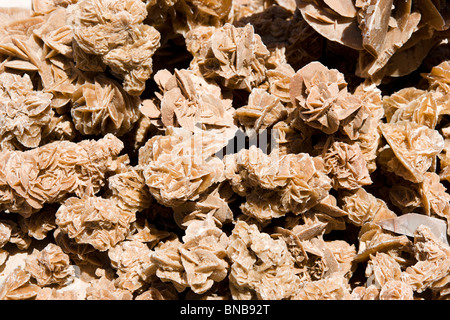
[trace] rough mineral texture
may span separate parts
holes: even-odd
[[[262,152],[260,148],[252,146],[249,150],[245,149],[234,155],[225,158],[226,170],[225,176],[230,182],[234,191],[247,198],[242,207],[243,213],[259,220],[265,220],[282,216],[289,212],[296,214],[302,213],[313,207],[326,197],[331,186],[330,178],[326,175],[322,158],[314,158],[305,153],[297,154],[281,155],[274,153],[267,155]]]
[[[368,300],[449,300],[450,294],[450,5],[444,0],[31,0],[28,8],[0,7],[0,300],[264,300]],[[163,314],[205,316],[203,308],[178,309],[168,303]],[[283,318],[283,305],[275,311],[269,304],[268,315]],[[293,316],[302,316],[305,310],[300,304]],[[83,310],[70,310],[84,317]],[[148,312],[160,311],[149,305]],[[12,7],[23,2],[9,1]],[[398,308],[405,319],[404,306]]]
[[[102,76],[98,76],[91,82],[87,82],[82,85],[73,93],[71,114],[76,129],[84,135],[103,134],[111,133],[120,136],[130,131],[134,124],[139,119],[139,99],[129,95],[114,81]]]
[[[145,87],[145,81],[150,78],[152,71],[152,57],[155,51],[159,46],[160,34],[156,29],[143,23],[147,15],[145,4],[141,1],[135,0],[120,1],[102,0],[94,1],[80,1],[72,7],[72,11],[70,16],[74,38],[77,48],[75,61],[88,59],[92,55],[95,60],[90,60],[83,70],[90,71],[96,71],[100,68],[104,70],[106,66],[110,67],[112,72],[123,79],[124,89],[132,95],[140,95]],[[93,62],[99,62],[100,66],[92,66]]]
[[[63,286],[73,281],[74,273],[74,269],[70,265],[69,256],[63,252],[61,248],[55,244],[49,243],[41,252],[35,249],[26,262],[25,270],[29,272],[33,278],[35,278],[38,285],[44,287],[52,284],[56,284]]]
[[[107,135],[98,141],[92,140],[85,140],[78,143],[67,141],[54,142],[26,151],[13,151],[5,150],[0,153],[0,166],[1,170],[0,177],[1,192],[0,208],[18,213],[25,217],[29,217],[34,212],[40,209],[47,203],[62,202],[66,196],[74,193],[81,196],[87,192],[97,193],[105,183],[105,173],[117,171],[126,160],[118,156],[123,147],[123,143],[113,135]]]
[[[49,125],[53,114],[51,106],[50,107],[52,95],[38,91],[34,91],[32,82],[27,73],[23,76],[7,73],[1,73],[0,78],[0,150],[33,148],[38,147],[42,138],[42,128]]]

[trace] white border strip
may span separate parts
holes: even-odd
[[[31,9],[31,0],[0,0],[0,7],[15,7]]]

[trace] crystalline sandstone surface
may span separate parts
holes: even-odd
[[[0,300],[447,300],[450,296],[450,66],[450,14],[448,1],[404,0],[30,0],[30,8],[0,8]]]

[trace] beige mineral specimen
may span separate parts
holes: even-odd
[[[314,158],[305,153],[281,155],[276,152],[267,155],[259,148],[252,146],[249,150],[245,149],[240,151],[236,155],[227,156],[224,160],[226,168],[225,175],[230,182],[236,193],[246,197],[247,202],[243,204],[243,212],[262,221],[282,216],[289,212],[297,214],[307,211],[327,196],[331,186],[331,179],[326,175],[322,158]]]
[[[0,8],[0,300],[432,300],[450,300],[450,195],[447,187],[450,180],[450,10],[444,0],[30,0],[28,8]],[[164,312],[180,312],[168,305]]]
[[[199,50],[197,57],[198,68],[205,79],[215,79],[221,86],[232,89],[242,89],[250,92],[252,88],[262,83],[266,77],[265,59],[269,56],[269,52],[261,39],[259,35],[255,34],[252,25],[248,24],[244,27],[237,28],[232,25],[227,23],[222,27],[215,31],[208,40],[204,47]]]
[[[43,129],[50,123],[53,113],[51,106],[51,94],[33,90],[33,85],[30,78],[26,73],[23,77],[10,73],[0,73],[0,150],[33,148],[38,147],[41,141]]]
[[[31,274],[26,271],[18,267],[10,273],[0,288],[0,300],[25,300],[33,298],[39,293],[40,287],[34,284],[30,283]]]
[[[296,72],[291,81],[290,88],[290,95],[292,103],[298,108],[300,117],[309,125],[314,128],[322,130],[325,134],[334,134],[339,128],[340,124],[358,110],[362,105],[358,97],[351,95],[348,91],[346,82],[342,73],[335,69],[329,69],[319,62],[311,62]]]
[[[66,200],[60,207],[56,213],[56,223],[59,229],[80,244],[89,244],[99,251],[104,251],[109,249],[125,239],[127,233],[131,222],[135,220],[135,213],[121,209],[114,200],[97,197],[87,197],[79,198],[73,197]]]
[[[137,241],[122,241],[108,250],[108,255],[111,260],[111,264],[117,271],[118,277],[116,281],[119,288],[126,289],[132,292],[134,292],[142,287],[156,271],[156,269],[150,259],[151,251],[147,244]]]
[[[151,256],[151,260],[156,266],[156,276],[165,282],[171,281],[179,293],[189,286],[196,294],[202,294],[211,288],[215,282],[221,282],[228,274],[229,265],[226,259],[227,255],[227,251],[228,238],[224,232],[217,228],[212,220],[192,222],[188,227],[182,242],[177,238],[166,241],[157,247],[155,249]]]
[[[272,300],[288,299],[293,297],[296,293],[301,284],[300,278],[296,274],[296,270],[293,258],[284,241],[280,239],[276,240],[272,239],[268,234],[259,232],[255,225],[250,225],[240,220],[235,226],[229,240],[229,244],[227,250],[227,255],[233,262],[229,276],[233,298],[239,300],[257,299]]]
[[[444,148],[444,140],[438,131],[429,128],[423,125],[407,121],[400,121],[395,123],[384,123],[380,125],[381,132],[391,148],[394,155],[392,159],[387,162],[388,170],[410,181],[415,183],[423,181],[425,172],[430,168],[435,158]]]
[[[27,258],[26,262],[25,271],[29,272],[32,277],[36,280],[38,285],[42,287],[51,285],[52,284],[56,284],[62,286],[66,285],[71,282],[72,282],[75,275],[75,272],[73,268],[70,264],[69,256],[63,252],[61,248],[55,244],[49,243],[43,250],[39,251],[34,249],[32,254]]]
[[[358,76],[370,79],[378,83],[386,76],[398,77],[406,75],[416,70],[435,44],[439,43],[440,33],[448,29],[448,23],[444,7],[431,1],[416,1],[410,0],[397,3],[392,0],[359,0],[355,1],[307,0],[297,0],[297,6],[304,18],[312,28],[329,40],[343,45],[357,51],[359,55],[355,72]]]
[[[160,33],[154,28],[143,23],[148,14],[144,2],[137,0],[117,1],[107,0],[79,1],[72,9],[71,25],[77,46],[87,55],[98,57],[97,61],[103,65],[103,70],[108,66],[114,74],[123,81],[125,91],[132,95],[140,95],[145,87],[145,81],[149,79],[152,73],[152,56],[160,44]]]
[[[196,127],[208,130],[217,130],[226,131],[226,136],[229,138],[233,137],[236,129],[233,119],[234,109],[232,106],[232,101],[223,97],[221,91],[220,87],[212,82],[207,81],[190,70],[175,70],[173,75],[165,69],[155,74],[155,80],[162,90],[160,106],[161,120],[164,126],[168,127],[172,126],[184,128],[194,133]]]
[[[142,168],[146,184],[154,198],[163,205],[170,206],[177,206],[189,200],[195,200],[210,187],[216,183],[223,181],[224,177],[223,171],[224,167],[223,162],[218,158],[213,156],[217,151],[221,150],[227,141],[222,135],[203,131],[190,132],[186,129],[169,127],[165,135],[153,136],[139,151],[139,164]]]
[[[336,141],[331,145],[323,156],[325,169],[333,180],[333,185],[334,189],[347,189],[352,190],[357,189],[366,185],[370,185],[372,182],[365,158],[358,144],[351,145],[341,142]]]
[[[89,190],[95,193],[104,185],[105,173],[119,169],[125,159],[118,157],[123,147],[123,143],[113,135],[108,135],[97,141],[84,140],[78,143],[63,141],[50,143],[41,147],[22,152],[5,150],[0,153],[0,164],[1,172],[0,176],[1,194],[0,208],[16,212],[26,217],[39,210],[47,203],[60,202],[67,194],[74,193],[81,196]]]
[[[78,87],[72,95],[72,104],[71,115],[76,129],[85,135],[94,135],[111,133],[117,136],[121,136],[130,131],[139,117],[139,110],[140,100],[136,97],[131,96],[122,89],[121,85],[110,79],[100,75]]]

